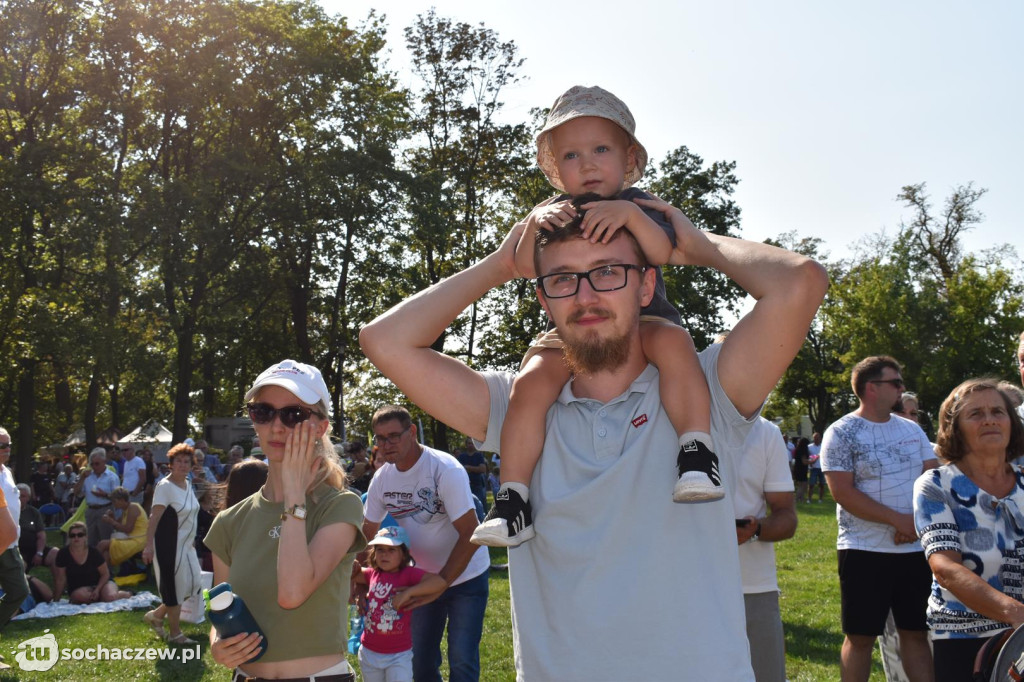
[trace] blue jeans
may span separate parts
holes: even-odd
[[[482,635],[483,623],[489,592],[489,571],[484,571],[481,575],[449,588],[436,600],[414,610],[412,622],[413,655],[413,678],[415,682],[441,682],[440,666],[442,662],[440,644],[444,635],[446,620],[448,633],[448,659],[450,671],[449,682],[478,682],[480,675],[479,646]]]

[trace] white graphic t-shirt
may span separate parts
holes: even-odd
[[[826,430],[821,447],[822,468],[824,472],[837,471],[852,472],[854,487],[874,500],[903,514],[913,514],[913,486],[926,460],[935,460],[935,454],[920,425],[895,415],[883,423],[873,422],[851,413],[839,419]],[[860,519],[837,504],[838,536],[836,549],[852,549],[890,553],[906,553],[923,550],[919,542],[895,545],[893,528],[887,524]]]
[[[410,551],[419,567],[430,573],[440,573],[458,539],[458,533],[451,522],[475,508],[466,471],[452,455],[424,446],[420,459],[407,471],[401,472],[392,464],[385,464],[375,475],[368,489],[364,509],[365,519],[379,524],[388,512],[408,534],[410,539]],[[464,572],[451,584],[455,585],[480,575],[491,566],[487,547],[478,547]]]

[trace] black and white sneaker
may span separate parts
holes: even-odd
[[[474,531],[471,540],[472,544],[500,547],[514,547],[534,537],[535,533],[532,523],[532,510],[529,501],[524,502],[519,493],[506,487],[499,490],[495,498],[495,504],[489,511],[484,520]]]
[[[677,460],[679,476],[673,490],[673,501],[678,503],[687,502],[714,501],[723,498],[725,493],[719,473],[719,461],[716,454],[700,441],[690,440],[681,446]]]

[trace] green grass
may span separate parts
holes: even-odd
[[[787,652],[787,673],[791,682],[839,679],[838,659],[842,636],[839,623],[839,597],[835,555],[835,505],[828,498],[824,504],[798,504],[800,524],[795,538],[777,545],[777,561]],[[164,647],[142,620],[142,611],[59,618],[13,621],[3,630],[0,649],[13,668],[0,675],[0,680],[102,680],[111,681],[163,679],[169,681],[216,680],[222,682],[229,677],[226,669],[213,662],[208,651],[208,625],[183,625],[183,632],[201,643],[202,657],[186,664],[176,661],[60,661],[48,672],[27,673],[19,669],[12,652],[19,642],[42,634],[48,628],[61,648],[116,647]],[[491,571],[490,596],[481,646],[482,679],[488,682],[514,680],[512,652],[508,574],[503,571]],[[885,681],[876,649],[871,681]],[[499,564],[507,562],[505,551],[491,549],[492,563]],[[157,593],[152,581],[136,587]],[[35,571],[46,580],[46,571]],[[348,659],[357,668],[354,655]]]

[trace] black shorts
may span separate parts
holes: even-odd
[[[888,553],[857,550],[838,550],[838,569],[841,593],[842,631],[846,634],[872,636],[878,636],[883,633],[888,612],[892,611],[897,630],[927,631],[926,610],[932,582],[932,573],[922,551],[903,553]]]

